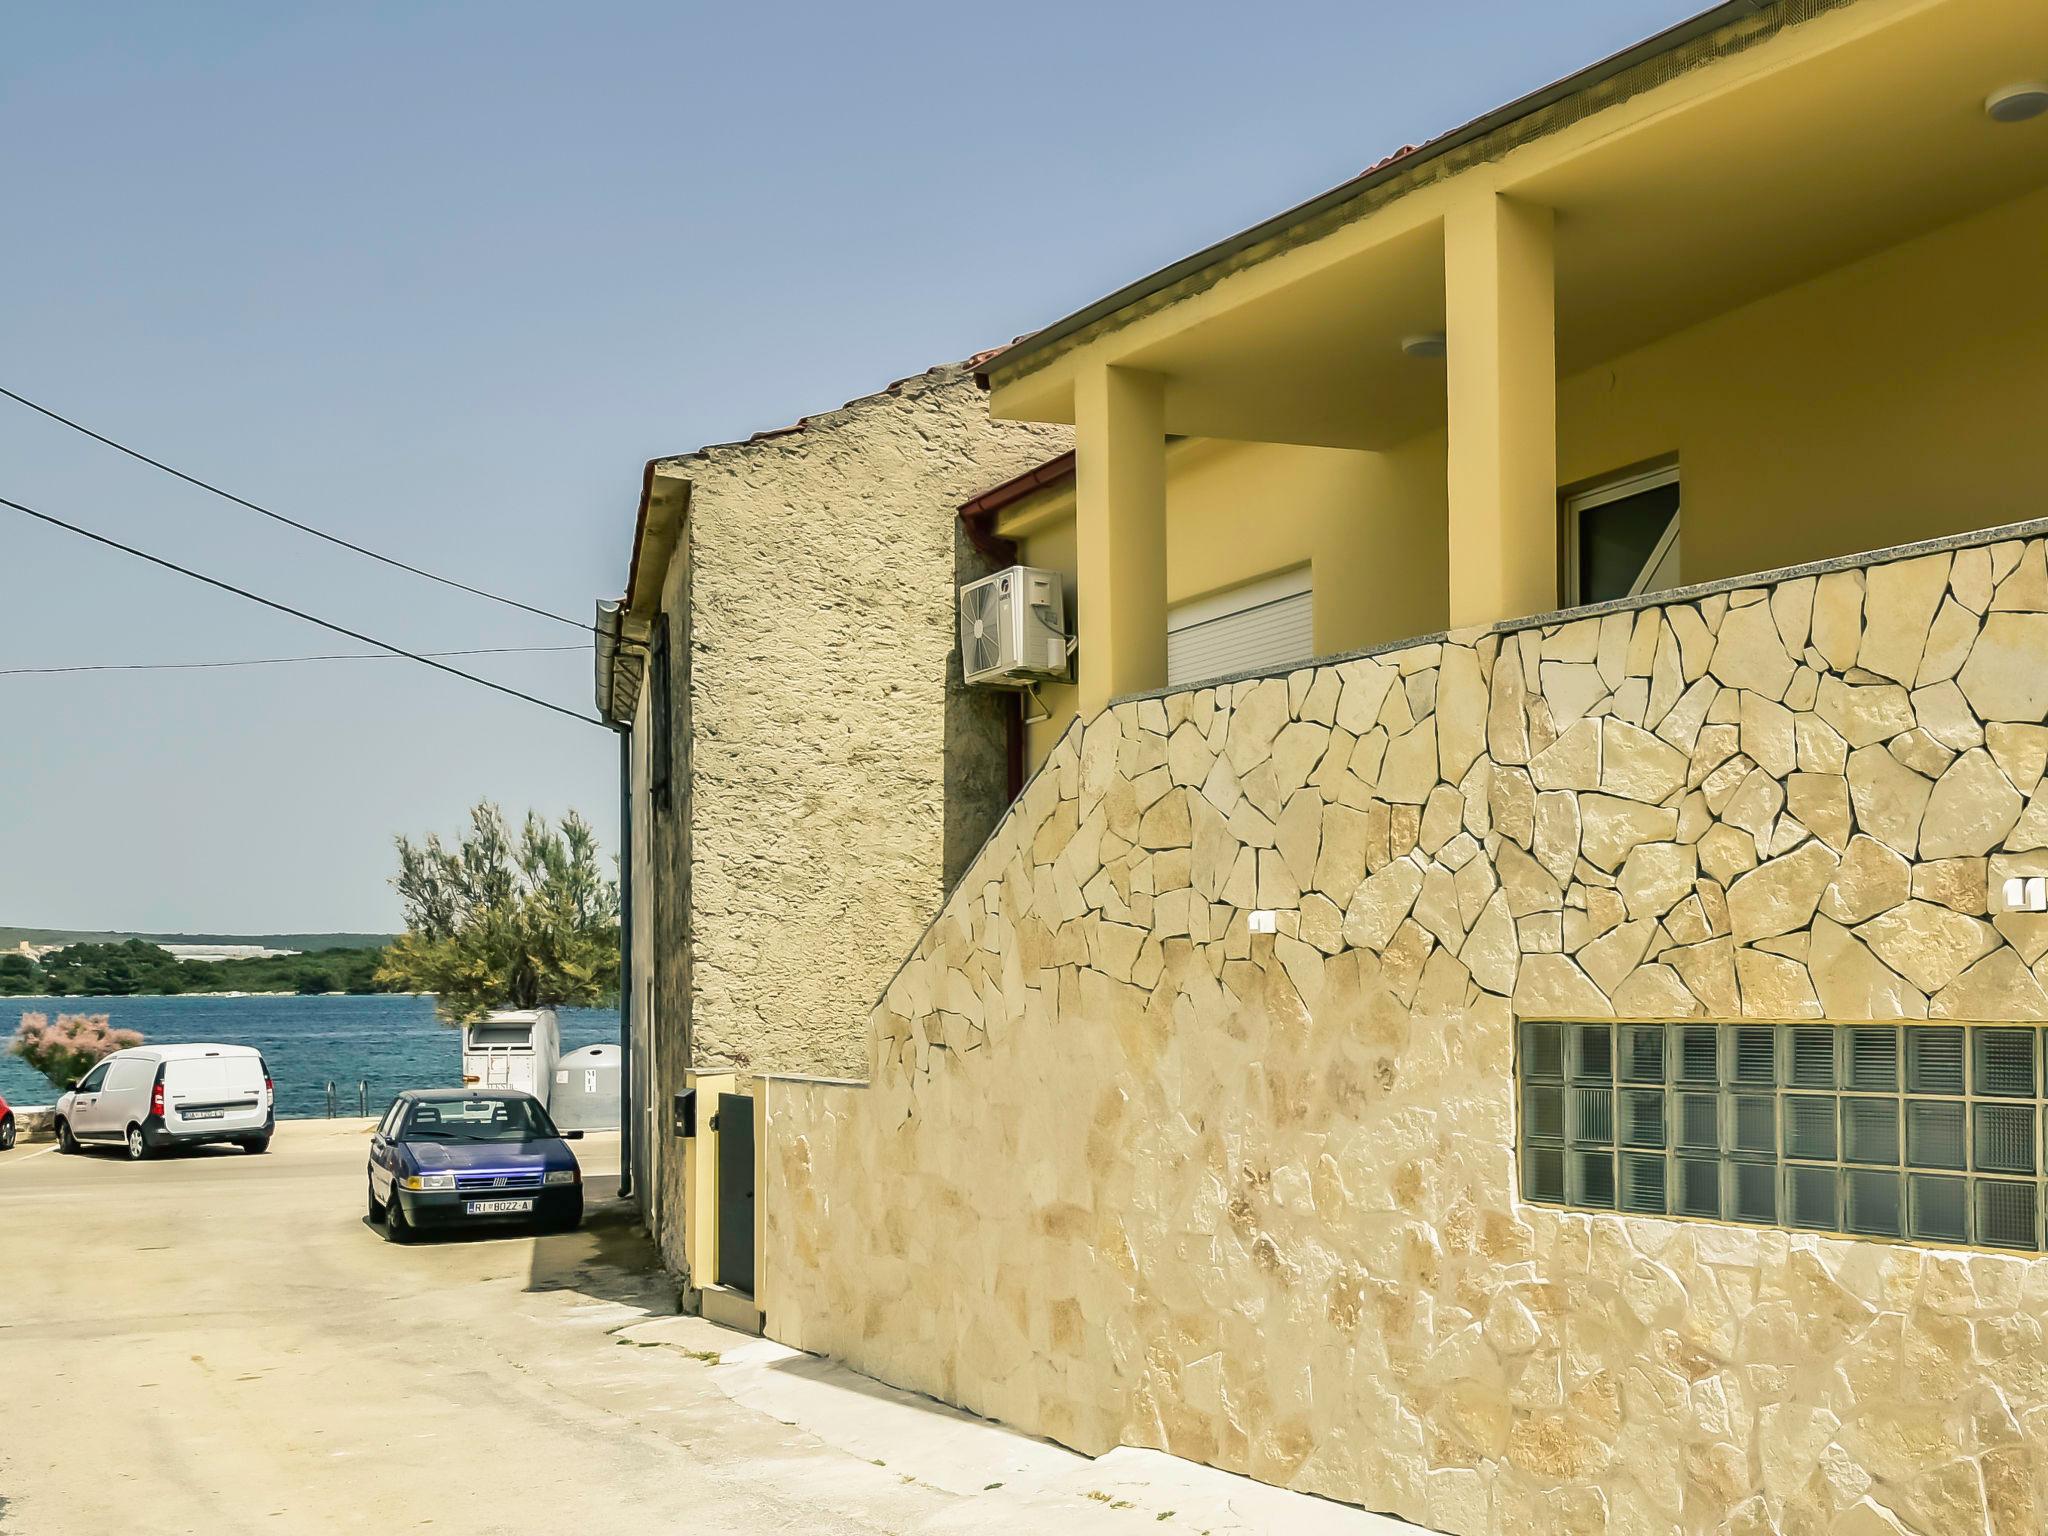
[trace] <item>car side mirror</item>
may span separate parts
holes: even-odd
[[[583,1139],[585,1132],[579,1128],[560,1131],[561,1138],[566,1141],[575,1141]]]
[[[68,1091],[76,1093],[82,1089],[84,1078],[80,1078],[71,1083]]]

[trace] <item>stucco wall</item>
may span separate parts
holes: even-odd
[[[1169,448],[1166,565],[1168,604],[1178,604],[1304,565],[1312,567],[1314,643],[1318,655],[1362,649],[1442,627],[1446,619],[1447,563],[1444,438],[1440,430],[1386,453],[1206,439],[1176,443]],[[1070,483],[1019,505],[1035,525],[1018,542],[1022,562],[1062,572],[1071,598],[1079,571]],[[1029,761],[1035,766],[1051,750],[1073,716],[1078,689],[1070,684],[1047,684],[1039,690],[1048,718],[1029,727]],[[1373,573],[1369,595],[1359,589],[1366,574]],[[1042,520],[1035,515],[1040,507],[1060,509]],[[1398,583],[1376,579],[1397,571]]]
[[[660,1030],[687,1041],[665,1059],[661,1092],[674,1091],[685,1062],[826,1072],[859,1066],[865,1011],[943,893],[949,855],[957,872],[1007,801],[1005,701],[961,689],[956,653],[955,584],[980,558],[960,545],[955,510],[962,501],[1066,449],[1066,429],[990,422],[983,395],[960,367],[933,371],[762,440],[707,449],[672,466],[693,484],[686,529],[663,590],[676,650],[678,782],[678,814],[658,820],[653,860]]]
[[[766,1319],[774,1336],[1087,1450],[1148,1445],[1461,1532],[2039,1532],[2048,1470],[2048,1260],[1700,1222],[1579,1214],[1525,1204],[1516,1192],[1511,1034],[1516,1017],[2015,1020],[2048,1018],[2048,916],[1986,915],[1986,888],[2009,870],[2048,870],[2048,566],[2040,524],[2015,537],[1507,634],[1474,632],[1307,671],[1119,704],[1061,742],[890,986],[872,1020],[867,1088],[773,1083],[766,1126]],[[1248,933],[1251,907],[1277,911],[1277,935]]]
[[[1930,231],[1559,380],[1557,434],[1559,483],[1569,486],[1675,454],[1682,474],[1682,578],[1694,583],[1926,537],[2004,524],[2032,512],[2033,489],[2048,479],[2048,376],[2037,362],[2048,349],[2048,287],[2038,276],[2048,241],[2048,189]],[[1440,427],[1385,453],[1210,441],[1169,456],[1168,600],[1178,602],[1313,560],[1317,650],[1326,655],[1440,629],[1448,622],[1444,433]],[[1024,557],[1073,572],[1071,515],[1030,535]],[[1065,725],[1072,689],[1047,689],[1056,720],[1032,733],[1034,765]],[[1442,365],[1417,363],[1414,388],[1442,393]]]
[[[1702,323],[1560,383],[1559,473],[1566,484],[1669,452],[1679,454],[1684,491],[1683,575],[1694,582],[2011,521],[2039,508],[2035,489],[2048,475],[2048,438],[2037,428],[2048,408],[2048,378],[2035,363],[2048,345],[2048,287],[2038,277],[2048,240],[2048,188],[1951,224]]]

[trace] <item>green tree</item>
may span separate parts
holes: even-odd
[[[39,982],[39,973],[34,963],[25,955],[18,953],[0,954],[0,993],[19,995],[35,993]]]
[[[418,844],[400,835],[397,885],[408,929],[386,952],[375,979],[387,987],[433,993],[444,1023],[474,1022],[494,1009],[589,1005],[610,1001],[616,994],[618,910],[617,883],[604,877],[595,833],[573,810],[556,828],[530,813],[515,843],[497,806],[486,800],[473,808],[469,833],[451,850],[435,834]]]

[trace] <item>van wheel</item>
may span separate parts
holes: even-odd
[[[17,1132],[15,1117],[10,1113],[0,1119],[0,1151],[11,1150],[15,1144]]]
[[[237,1144],[246,1152],[252,1154],[263,1154],[268,1152],[270,1145],[270,1137],[259,1137],[244,1140]]]
[[[129,1159],[137,1162],[146,1160],[151,1156],[151,1151],[144,1137],[142,1129],[139,1125],[131,1125],[126,1132],[126,1148]]]
[[[67,1120],[60,1118],[55,1121],[55,1129],[60,1152],[67,1155],[74,1155],[79,1152],[80,1147]]]

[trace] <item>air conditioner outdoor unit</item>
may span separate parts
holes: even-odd
[[[1062,577],[1057,571],[1015,565],[960,588],[960,638],[963,673],[966,683],[1026,688],[1041,680],[1066,678],[1068,671],[1068,636]]]

